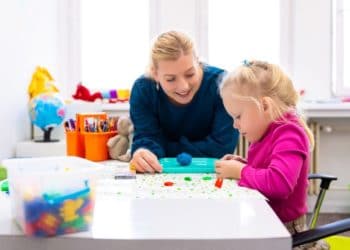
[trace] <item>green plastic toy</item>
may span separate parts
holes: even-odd
[[[2,166],[0,166],[0,181],[6,179],[7,177],[7,172],[6,168],[5,168]]]
[[[8,192],[9,188],[8,187],[8,180],[2,180],[4,181],[0,181],[0,190],[3,192]]]
[[[215,164],[216,158],[192,158],[192,163],[186,166],[183,166],[178,163],[176,158],[161,158],[159,161],[163,168],[163,173],[214,173],[215,171]]]

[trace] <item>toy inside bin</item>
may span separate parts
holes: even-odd
[[[43,237],[59,235],[89,230],[91,224],[93,219],[93,214],[95,199],[95,183],[99,174],[102,169],[100,165],[84,159],[76,157],[47,157],[43,158],[31,158],[9,159],[2,162],[8,168],[8,175],[9,187],[12,210],[12,215],[17,223],[26,235]]]

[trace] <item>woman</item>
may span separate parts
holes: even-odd
[[[151,52],[151,60],[148,74],[142,76],[135,81],[132,89],[130,101],[130,114],[134,127],[134,134],[132,146],[132,158],[131,163],[138,172],[161,172],[162,168],[157,158],[168,157],[174,157],[178,154],[184,152],[188,153],[195,157],[214,157],[219,158],[226,154],[234,151],[239,133],[231,125],[233,121],[225,110],[218,90],[218,86],[225,72],[221,69],[199,63],[193,43],[187,35],[176,31],[170,31],[160,35],[154,43]]]

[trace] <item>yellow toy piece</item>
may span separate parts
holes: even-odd
[[[60,209],[60,215],[62,218],[64,222],[69,222],[74,220],[78,218],[77,210],[83,205],[83,200],[79,198],[80,199],[74,200],[66,200],[63,205]]]
[[[58,88],[53,84],[54,80],[49,72],[46,68],[38,66],[32,76],[32,79],[28,89],[29,98],[31,99],[36,96],[43,93],[52,93],[59,92]]]
[[[130,90],[128,89],[118,89],[117,92],[118,100],[121,101],[128,101],[130,98]]]

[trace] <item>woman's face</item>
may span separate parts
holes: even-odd
[[[190,103],[200,86],[203,74],[202,69],[199,64],[197,60],[193,56],[191,52],[190,54],[186,55],[182,55],[176,60],[163,60],[158,62],[158,68],[154,72],[154,76],[155,80],[159,83],[164,91],[173,103],[183,105]]]

